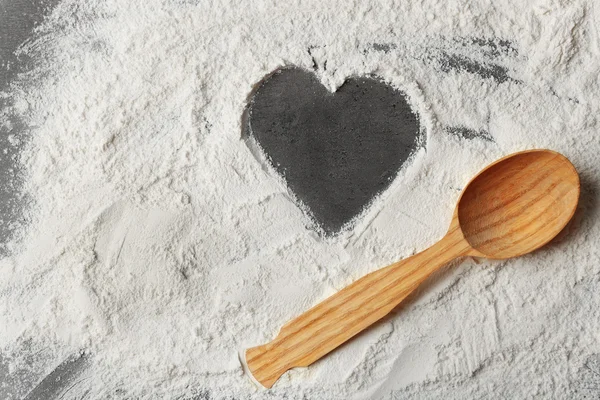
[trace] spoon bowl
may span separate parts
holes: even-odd
[[[580,184],[577,172],[569,160],[557,152],[546,150],[531,150],[510,155],[497,161],[486,168],[470,181],[460,197],[456,210],[455,216],[465,239],[473,249],[472,254],[488,258],[501,259],[519,256],[535,250],[547,243],[562,230],[574,214],[579,198]]]

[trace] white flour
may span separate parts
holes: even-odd
[[[30,222],[11,245],[13,255],[0,261],[0,349],[13,374],[48,373],[67,355],[85,349],[90,355],[90,374],[64,397],[73,399],[85,389],[90,399],[124,398],[289,399],[406,398],[569,398],[600,393],[600,380],[592,372],[600,351],[600,262],[598,214],[600,63],[599,8],[593,1],[471,2],[457,0],[272,2],[132,0],[64,0],[21,51],[32,58],[36,67],[17,81],[5,96],[14,104],[6,113],[20,117],[29,128],[21,161],[25,171],[25,190],[32,202],[27,214]],[[283,323],[362,275],[427,247],[444,234],[461,187],[486,164],[512,151],[546,147],[565,153],[579,169],[583,185],[581,205],[574,222],[562,239],[531,255],[503,262],[466,260],[434,278],[392,316],[310,368],[290,371],[270,391],[258,390],[242,372],[237,350],[271,340]],[[241,117],[251,88],[278,66],[293,64],[311,70],[314,57],[322,83],[333,90],[349,76],[375,73],[408,93],[426,130],[427,142],[393,184],[350,229],[333,239],[321,239],[273,171],[258,163],[241,137]],[[487,77],[470,67],[450,68],[457,58],[504,67],[510,79]],[[488,133],[493,140],[459,138],[447,130],[454,125]],[[25,347],[47,362],[44,368],[28,366],[20,352]],[[20,398],[25,390],[12,379],[13,388],[3,388],[9,398]]]

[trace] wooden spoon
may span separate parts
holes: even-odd
[[[283,326],[277,337],[272,342],[246,350],[246,365],[253,377],[265,387],[270,388],[281,375],[290,368],[310,365],[389,313],[433,272],[452,260],[462,256],[471,256],[501,259],[519,256],[537,249],[547,243],[561,231],[574,214],[580,193],[580,184],[577,172],[569,160],[559,153],[547,150],[530,150],[509,155],[488,166],[469,182],[461,194],[447,234],[438,242],[426,250],[411,257],[366,275]]]

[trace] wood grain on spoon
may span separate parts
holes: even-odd
[[[575,212],[580,190],[578,174],[572,164],[561,154],[547,150],[531,150],[510,155],[495,162],[480,172],[464,189],[456,207],[448,232],[441,240],[426,250],[411,257],[366,275],[283,326],[276,338],[272,342],[246,350],[246,362],[252,377],[269,389],[283,373],[293,367],[308,366],[388,314],[433,272],[454,259],[466,255],[499,259],[514,257],[528,253],[546,244],[561,231]]]

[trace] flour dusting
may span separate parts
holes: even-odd
[[[254,2],[171,0],[62,0],[19,51],[32,60],[31,69],[18,75],[1,97],[8,105],[0,114],[5,121],[19,120],[27,128],[12,139],[24,144],[20,156],[26,220],[8,245],[9,255],[0,260],[0,354],[10,373],[0,391],[8,399],[22,399],[31,388],[21,383],[24,377],[48,374],[66,358],[83,353],[86,361],[77,384],[70,387],[64,398],[114,399],[236,399],[573,398],[600,394],[600,381],[593,372],[600,362],[600,249],[599,205],[600,147],[597,118],[600,101],[600,8],[591,0],[539,0],[522,4],[431,0],[346,2],[342,1]],[[444,234],[461,189],[483,166],[509,153],[530,148],[549,148],[565,154],[576,166],[582,178],[582,198],[573,223],[554,243],[530,255],[506,261],[464,260],[436,275],[391,316],[309,368],[291,370],[269,391],[258,389],[242,371],[238,350],[270,341],[285,322],[365,274],[428,247]],[[254,157],[242,135],[242,116],[253,87],[272,71],[291,64],[311,71],[332,92],[351,76],[375,75],[405,92],[418,115],[427,140],[384,193],[347,229],[330,239],[320,236],[278,176]]]

